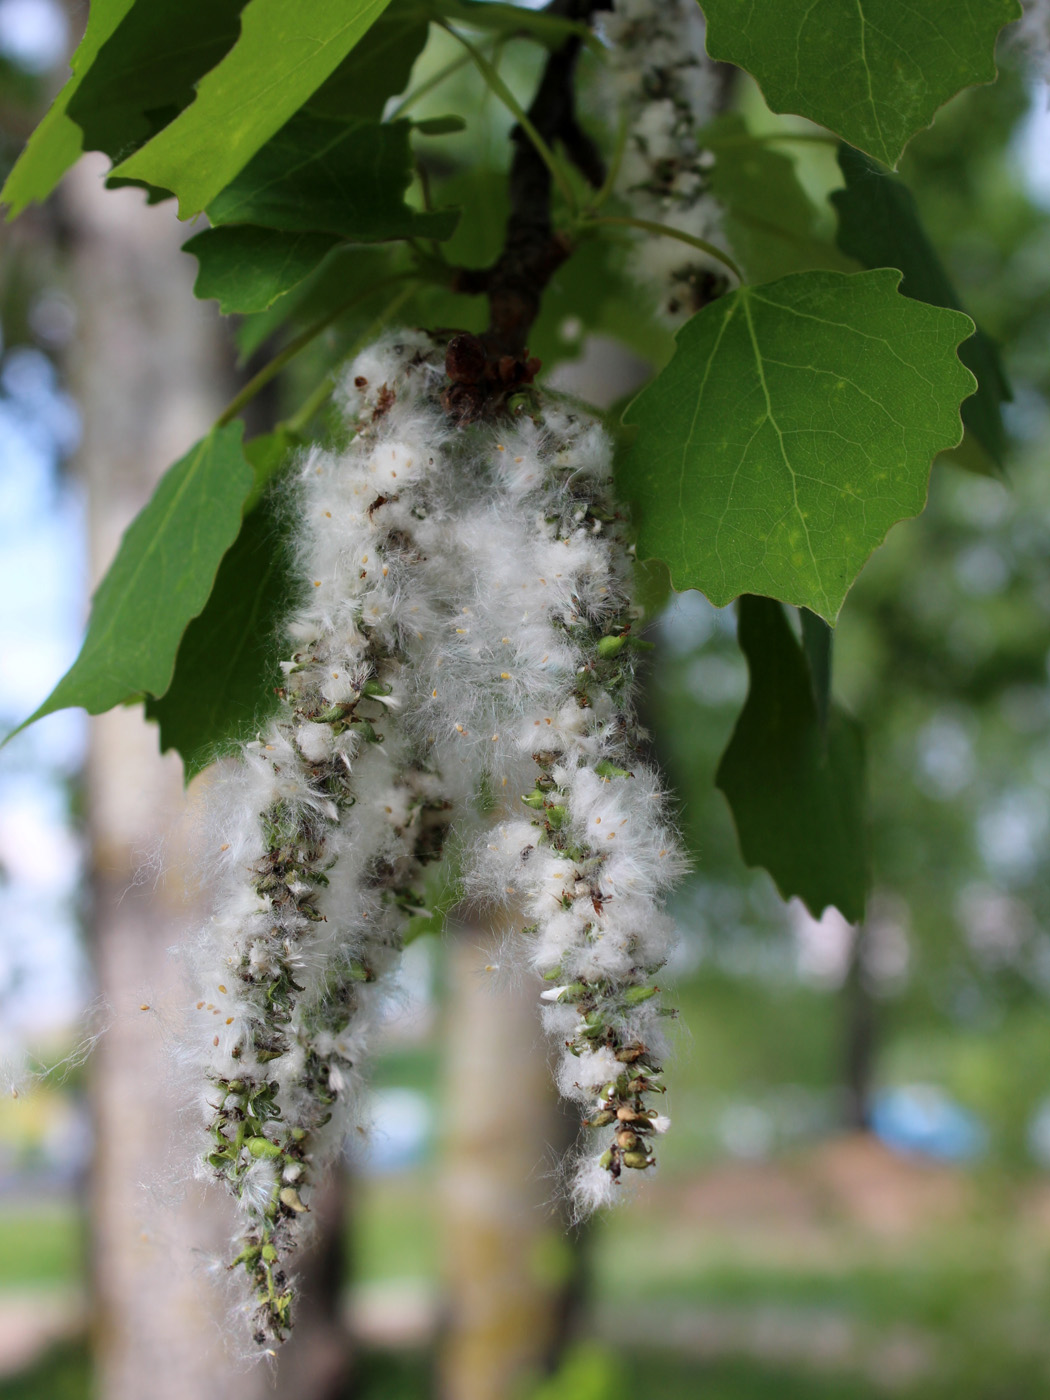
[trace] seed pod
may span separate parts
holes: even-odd
[[[284,1186],[279,1193],[279,1199],[282,1205],[297,1214],[306,1212],[307,1208],[301,1199],[296,1189],[291,1186]]]
[[[282,1148],[276,1143],[263,1137],[253,1137],[248,1139],[245,1145],[252,1156],[257,1159],[273,1159],[282,1156]]]
[[[628,988],[622,995],[622,1001],[628,1005],[634,1005],[641,1004],[655,995],[659,989],[653,985]]]
[[[619,1147],[627,1151],[633,1150],[637,1148],[640,1140],[635,1132],[625,1129],[616,1133],[616,1142]]]
[[[644,1151],[627,1151],[623,1153],[622,1158],[623,1164],[629,1168],[639,1170],[644,1169],[651,1165],[652,1161]]]

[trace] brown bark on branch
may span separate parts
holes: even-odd
[[[509,393],[531,383],[540,365],[527,354],[527,338],[538,314],[545,287],[572,250],[568,239],[554,230],[551,211],[552,173],[527,132],[518,124],[511,132],[514,154],[509,175],[510,210],[503,250],[488,269],[460,269],[453,284],[460,293],[487,295],[490,307],[489,326],[481,336],[458,335],[449,344],[446,366],[451,382],[445,394],[445,410],[462,422],[498,412]],[[575,72],[582,41],[576,33],[549,54],[527,118],[549,148],[558,143],[592,186],[599,188],[605,177],[604,163],[597,146],[578,123],[575,100]],[[585,23],[595,11],[609,7],[609,0],[553,0],[545,12]]]

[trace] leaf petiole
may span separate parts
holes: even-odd
[[[464,54],[445,65],[405,96],[391,112],[387,120],[394,121],[401,117],[422,98],[471,62],[470,54]]]
[[[550,172],[551,176],[569,207],[574,213],[577,208],[575,192],[560,163],[551,148],[541,135],[496,69],[474,45],[444,20],[438,19],[438,23],[465,48],[492,92],[499,98],[515,118]]]
[[[700,250],[719,261],[743,283],[745,279],[741,269],[729,255],[708,241],[669,226],[653,221],[626,216],[602,216],[594,218],[584,218],[577,223],[576,228],[583,230],[604,226],[616,225],[636,228],[642,231],[675,239]]]

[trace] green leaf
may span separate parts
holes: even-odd
[[[195,101],[136,153],[114,169],[114,176],[139,180],[173,191],[179,199],[179,218],[190,218],[202,211],[333,72],[386,8],[388,0],[312,0],[306,13],[301,0],[250,0],[243,12],[240,38],[224,59],[199,82]]]
[[[245,514],[253,510],[264,494],[271,481],[288,463],[291,453],[301,445],[301,439],[284,427],[279,427],[272,432],[252,438],[244,446],[244,455],[252,468],[254,476],[253,487],[244,504]]]
[[[891,266],[903,271],[902,294],[938,306],[964,310],[939,256],[927,237],[909,187],[860,153],[843,144],[837,154],[847,187],[830,195],[839,217],[837,241],[842,250],[869,268]],[[974,373],[978,382],[977,392],[963,403],[962,420],[998,465],[1002,465],[1005,447],[1005,436],[999,404],[1013,397],[994,342],[978,327],[975,334],[960,346],[960,358]]]
[[[281,514],[270,495],[246,516],[240,534],[222,561],[207,606],[187,627],[178,651],[173,680],[161,698],[147,700],[146,717],[159,722],[161,750],[176,749],[182,757],[187,781],[218,757],[253,737],[280,704],[274,692],[282,679],[279,665],[282,655],[280,624],[296,595],[291,551],[282,527]]]
[[[71,60],[72,76],[61,90],[43,119],[36,128],[8,176],[0,193],[0,203],[8,206],[8,219],[15,217],[31,202],[42,202],[51,192],[67,169],[76,162],[82,151],[80,130],[67,114],[68,105],[99,51],[132,6],[135,0],[93,0],[84,36]]]
[[[415,0],[391,0],[390,4],[327,80],[309,99],[306,108],[311,114],[340,118],[359,117],[380,119],[388,98],[404,92],[415,62],[427,42],[430,24]]]
[[[505,38],[526,34],[551,47],[561,45],[569,35],[577,35],[596,51],[600,51],[600,44],[587,25],[567,18],[509,3],[495,3],[491,0],[436,0],[431,8],[435,14],[453,22],[492,31]]]
[[[228,53],[240,31],[240,13],[247,0],[152,0],[134,5],[102,47],[68,104],[68,114],[82,129],[84,150],[103,150],[115,161],[128,155],[164,127],[193,100],[195,83]]]
[[[932,458],[961,439],[959,403],[973,388],[973,378],[957,359],[956,347],[973,329],[963,314],[925,305],[897,294],[898,272],[881,270],[857,273],[805,272],[757,287],[744,286],[709,305],[679,330],[673,361],[629,406],[623,418],[639,430],[620,472],[621,492],[634,505],[640,558],[659,557],[668,563],[675,589],[700,588],[719,607],[743,593],[760,593],[808,608],[832,622],[860,568],[893,524],[923,509]]]
[[[337,243],[330,254],[306,278],[264,311],[245,316],[236,332],[235,339],[242,364],[266,341],[285,327],[289,330],[303,328],[316,322],[337,304],[351,299],[385,278],[394,270],[392,246],[356,246]],[[372,308],[362,308],[362,316],[368,315]]]
[[[412,178],[411,122],[403,121],[384,124],[362,119],[341,121],[300,113],[290,120],[207,207],[212,224],[247,223],[289,231],[327,232],[359,243],[413,236],[445,238],[453,231],[458,217],[455,212],[421,213],[404,204],[403,195]]]
[[[94,595],[87,636],[75,663],[26,724],[67,706],[82,706],[94,715],[144,694],[162,695],[170,684],[180,641],[187,625],[205,606],[221,560],[239,532],[243,504],[253,484],[253,472],[241,448],[243,425],[237,422],[209,433],[165,473],[152,497],[126,531],[115,558]]]
[[[821,124],[888,165],[894,167],[910,137],[932,123],[936,110],[964,87],[995,80],[994,45],[1000,28],[1021,16],[1019,0],[745,0],[704,0],[709,54],[751,72],[773,112],[794,112]]]
[[[320,233],[291,233],[244,224],[208,229],[188,240],[182,249],[197,258],[200,267],[193,291],[201,299],[218,298],[222,314],[260,312],[309,276],[339,240],[335,235]]]
[[[856,266],[816,232],[818,212],[798,180],[794,160],[749,133],[742,117],[729,113],[702,130],[698,139],[716,158],[708,174],[710,188],[725,211],[725,233],[730,247],[751,281],[771,281],[794,272],[820,268],[849,271]]]
[[[832,702],[825,724],[821,724],[810,667],[780,605],[766,597],[741,598],[738,635],[751,674],[748,697],[716,774],[716,783],[729,802],[745,863],[768,869],[784,899],[799,896],[816,918],[831,904],[853,923],[862,919],[869,885],[863,741],[859,724]]]

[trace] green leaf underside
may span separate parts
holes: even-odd
[[[911,136],[932,123],[936,110],[964,87],[995,80],[995,38],[1003,26],[1021,16],[1019,0],[746,0],[703,0],[707,24],[707,49],[712,57],[741,66],[757,80],[772,111],[795,113],[824,125],[848,142],[893,167]]]
[[[312,324],[329,313],[335,305],[354,299],[394,271],[396,245],[355,246],[337,243],[328,256],[302,281],[264,311],[246,315],[234,334],[242,364],[267,340],[282,331],[289,333]],[[370,298],[361,313],[365,319],[375,314],[374,299]],[[380,295],[390,296],[389,289]]]
[[[405,91],[414,63],[427,42],[429,23],[415,0],[391,0],[390,4],[325,82],[309,99],[305,109],[316,115],[343,118],[354,117],[381,118],[387,98]]]
[[[240,30],[240,13],[247,0],[150,0],[135,4],[103,46],[69,102],[68,114],[82,129],[84,150],[102,150],[115,161],[129,155],[169,122],[193,100],[195,83],[222,59],[236,41]]]
[[[146,701],[146,717],[159,722],[161,750],[176,749],[181,755],[187,782],[213,760],[255,736],[280,703],[274,691],[282,679],[279,665],[282,655],[280,624],[296,595],[290,550],[281,529],[280,513],[269,496],[245,517],[241,532],[221,563],[212,592],[203,611],[189,625],[179,647],[172,682],[162,697]]]
[[[909,187],[850,146],[841,146],[837,157],[847,185],[830,196],[839,218],[837,241],[842,250],[869,268],[892,266],[903,271],[902,294],[930,304],[962,310],[961,302],[937,253],[927,237]],[[960,358],[976,376],[979,390],[962,404],[962,421],[1000,467],[1003,463],[1005,436],[999,404],[1013,396],[994,342],[978,327],[975,334],[960,346]]]
[[[740,602],[738,637],[749,666],[750,683],[747,699],[717,772],[716,783],[729,802],[745,863],[768,870],[785,900],[798,895],[816,918],[831,904],[853,923],[862,920],[869,884],[865,807],[864,755],[861,727],[836,704],[830,704],[826,726],[821,723],[806,655],[795,637],[780,604],[767,598],[745,596]]]
[[[254,224],[287,231],[324,232],[362,243],[417,235],[444,239],[453,231],[458,217],[454,211],[421,213],[404,204],[403,194],[412,177],[411,123],[406,121],[383,124],[367,120],[340,121],[301,113],[291,119],[208,206],[208,215],[213,224]]]
[[[791,273],[818,268],[852,271],[856,266],[816,232],[817,211],[798,180],[794,160],[765,141],[754,139],[740,115],[726,114],[701,131],[698,141],[716,157],[708,176],[711,190],[724,210],[724,229],[729,246],[752,282],[772,281]]]
[[[851,583],[891,526],[923,509],[932,457],[961,440],[959,401],[974,388],[973,377],[958,360],[955,347],[973,330],[968,316],[903,298],[896,290],[900,273],[885,269],[853,274],[807,271],[770,284],[742,287],[704,308],[678,332],[675,358],[629,407],[623,418],[639,430],[619,474],[621,492],[634,506],[640,558],[664,558],[676,589],[698,588],[720,607],[743,593],[759,593],[804,606],[833,623]]]
[[[200,299],[218,298],[221,313],[253,313],[265,310],[309,275],[339,240],[335,235],[320,233],[291,233],[248,225],[230,225],[203,231],[186,242],[182,249],[197,258],[200,267],[193,292]]]
[[[144,694],[162,695],[170,684],[180,641],[187,626],[206,604],[221,560],[237,536],[244,503],[255,477],[241,447],[243,424],[237,422],[211,432],[165,473],[152,497],[125,532],[115,558],[94,595],[87,635],[75,663],[27,723],[64,707],[82,706],[94,715]]]
[[[254,437],[244,445],[244,454],[254,473],[253,487],[244,504],[245,515],[254,510],[270,483],[289,462],[291,453],[302,444],[302,438],[290,432],[285,428],[278,428],[272,432]]]
[[[135,0],[95,0],[91,5],[85,34],[71,60],[72,75],[56,97],[49,110],[33,132],[0,191],[0,203],[8,207],[7,218],[14,218],[31,202],[42,202],[51,192],[67,169],[76,162],[82,151],[80,130],[67,114],[69,103],[102,46],[118,26]]]
[[[121,178],[141,180],[172,191],[179,199],[179,218],[191,218],[205,208],[334,71],[388,5],[388,0],[311,0],[306,24],[302,0],[250,0],[242,15],[240,38],[221,62],[201,79],[194,102],[112,173]]]

